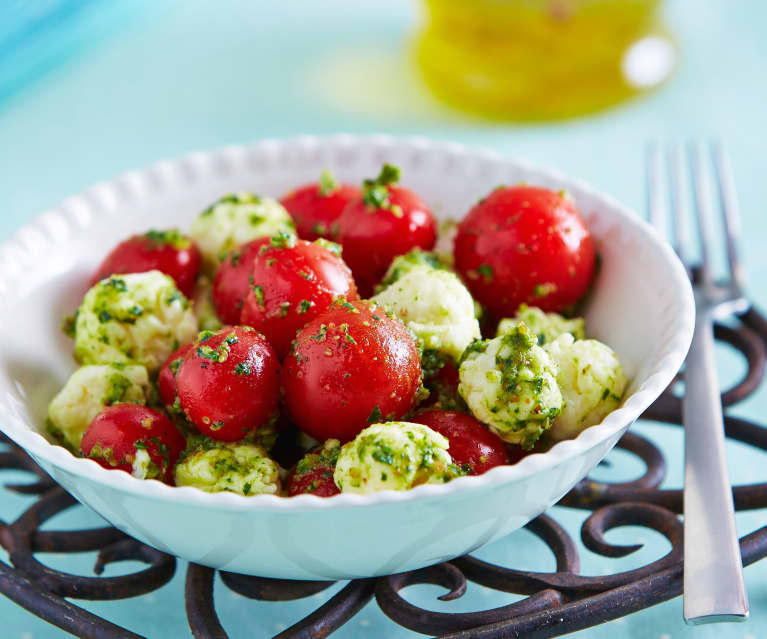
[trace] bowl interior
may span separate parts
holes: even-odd
[[[659,363],[685,339],[691,304],[688,291],[679,292],[679,272],[667,247],[657,241],[650,230],[612,200],[573,180],[484,152],[467,152],[457,147],[419,141],[396,141],[391,139],[338,137],[327,140],[301,139],[281,144],[269,142],[190,156],[175,162],[161,163],[145,171],[126,174],[111,183],[99,185],[49,211],[0,248],[0,293],[5,301],[0,309],[0,403],[29,428],[43,434],[47,404],[73,371],[72,342],[60,332],[61,319],[75,310],[91,272],[111,247],[126,236],[149,228],[188,227],[196,215],[224,193],[243,190],[278,197],[297,185],[316,179],[322,169],[331,168],[340,180],[354,182],[376,174],[384,160],[401,167],[404,185],[414,188],[432,207],[439,219],[461,218],[479,198],[498,185],[525,182],[570,191],[594,236],[603,262],[585,311],[588,333],[610,345],[620,357],[630,381],[627,399],[658,369]]]

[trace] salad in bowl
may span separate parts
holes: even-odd
[[[326,169],[316,181],[295,187],[278,200],[248,192],[226,194],[202,210],[187,229],[148,229],[122,240],[102,259],[75,314],[64,321],[79,366],[48,406],[47,430],[58,443],[110,470],[210,492],[230,491],[244,496],[313,494],[325,498],[344,492],[361,494],[441,483],[507,465],[596,424],[620,404],[628,382],[618,357],[606,343],[586,337],[586,323],[576,310],[592,284],[598,258],[590,232],[569,192],[529,184],[501,185],[482,195],[460,223],[443,225],[449,235],[438,244],[437,223],[428,204],[413,190],[400,185],[400,168],[384,162],[378,174],[359,185],[341,183]]]
[[[574,179],[481,151],[417,139],[340,136],[264,142],[191,156],[121,176],[61,203],[0,246],[0,289],[7,303],[0,310],[0,428],[71,493],[125,532],[163,551],[216,568],[270,577],[332,579],[388,574],[456,557],[515,530],[557,501],[592,469],[640,414],[674,378],[690,343],[694,307],[689,282],[670,248],[627,208]]]

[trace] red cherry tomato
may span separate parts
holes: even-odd
[[[494,466],[509,464],[509,458],[503,441],[496,435],[486,428],[472,416],[461,412],[438,410],[433,410],[415,415],[411,421],[425,425],[442,434],[449,440],[450,444],[448,451],[455,463],[467,469],[470,474],[477,475],[482,474]]]
[[[578,301],[586,291],[593,277],[595,264],[595,250],[591,236],[569,195],[534,186],[500,187],[475,205],[459,225],[454,245],[455,264],[475,298],[492,313],[500,317],[513,315],[522,302],[547,311],[559,312]]]
[[[337,220],[350,200],[360,197],[360,189],[352,185],[337,183],[329,172],[323,172],[319,182],[304,185],[285,195],[281,200],[282,204],[294,220],[299,238],[311,241],[319,238],[338,239],[338,229]]]
[[[283,365],[283,380],[285,403],[297,425],[308,434],[318,440],[333,438],[343,441],[351,440],[368,424],[402,417],[412,406],[421,382],[421,370],[418,351],[414,339],[401,322],[386,316],[384,309],[368,302],[335,302],[327,312],[317,317],[302,329]]]
[[[529,450],[524,450],[521,446],[509,443],[505,443],[505,448],[509,458],[509,464],[514,465],[530,454],[546,452],[546,449],[541,449],[539,445],[535,446]]]
[[[201,263],[201,255],[195,244],[176,230],[160,231],[151,230],[144,234],[130,237],[119,244],[108,254],[90,281],[92,285],[113,274],[137,273],[153,270],[159,270],[174,279],[179,290],[188,298],[192,295]]]
[[[243,305],[248,290],[253,261],[261,246],[269,243],[269,238],[259,238],[243,245],[229,255],[219,266],[214,279],[212,293],[212,300],[217,313],[222,322],[232,325],[240,324],[240,319]]]
[[[276,412],[279,392],[279,364],[273,349],[262,335],[250,327],[237,326],[220,330],[203,332],[183,359],[176,376],[177,390],[181,409],[189,421],[202,433],[220,441],[236,441],[263,425]]]
[[[418,195],[408,189],[393,185],[399,178],[399,169],[385,163],[377,179],[365,181],[362,195],[349,202],[339,219],[339,237],[343,247],[343,257],[352,270],[360,293],[364,297],[370,296],[394,258],[418,247],[428,251],[434,246],[436,235],[436,223],[429,208]]]
[[[338,454],[340,447],[336,446],[328,450],[323,446],[318,446],[307,454],[293,467],[288,475],[285,486],[289,497],[304,494],[312,494],[322,497],[327,497],[341,493],[333,479],[334,472]]]
[[[327,248],[319,243],[312,243],[287,236],[277,236],[267,245],[261,247],[252,262],[251,281],[242,311],[240,323],[253,327],[264,334],[281,360],[286,355],[297,332],[312,319],[326,310],[335,299],[342,297],[348,300],[355,300],[358,296],[352,273],[340,257],[331,250],[332,244]]]
[[[83,437],[81,444],[81,450],[84,455],[93,459],[105,468],[122,470],[131,473],[137,450],[142,449],[148,453],[151,463],[148,476],[173,484],[173,468],[186,444],[185,440],[176,427],[165,415],[153,409],[138,404],[124,403],[105,408],[93,419]]]
[[[190,343],[181,346],[172,353],[165,362],[159,372],[157,382],[158,389],[164,404],[167,407],[171,407],[175,404],[177,393],[176,376],[181,363],[184,357],[191,349],[194,344]]]

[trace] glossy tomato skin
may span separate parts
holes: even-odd
[[[204,331],[183,359],[176,377],[177,389],[180,406],[187,419],[203,434],[222,441],[236,441],[266,423],[274,414],[277,408],[279,392],[280,367],[273,349],[262,335],[250,327],[237,326],[216,331]]]
[[[264,334],[281,359],[286,355],[297,332],[311,320],[328,309],[332,302],[341,297],[351,301],[358,299],[356,287],[350,270],[339,256],[321,244],[288,238],[280,238],[262,247],[253,259],[250,283],[240,319],[241,323],[255,328]]]
[[[94,418],[83,437],[80,449],[84,455],[93,459],[105,468],[122,470],[131,473],[133,460],[139,447],[146,450],[158,473],[156,478],[167,483],[173,483],[173,468],[186,444],[185,440],[176,427],[165,415],[151,408],[136,404],[124,403],[107,407]]]
[[[386,316],[384,309],[369,302],[336,303],[325,313],[317,317],[302,329],[283,365],[284,401],[295,423],[309,435],[321,441],[332,438],[348,442],[370,423],[400,418],[412,407],[421,383],[421,372],[419,354],[414,339],[401,322]]]
[[[483,426],[480,422],[470,415],[461,412],[440,410],[431,410],[412,417],[410,421],[426,425],[445,436],[451,442],[448,451],[455,463],[468,470],[469,474],[476,475],[482,474],[495,466],[509,464],[509,458],[503,441],[496,435]]]
[[[118,244],[105,258],[90,281],[92,285],[113,274],[136,273],[158,270],[173,278],[180,291],[187,297],[191,297],[201,265],[201,254],[194,242],[174,230],[158,231],[153,230],[141,235],[135,235]]]
[[[269,244],[269,238],[259,238],[243,245],[229,255],[219,266],[214,279],[212,293],[212,300],[217,313],[223,323],[233,325],[240,324],[241,313],[248,290],[253,261],[259,250],[263,246]]]
[[[319,446],[307,453],[290,471],[285,484],[288,496],[294,496],[302,494],[312,494],[322,497],[328,497],[341,493],[334,481],[333,477],[338,454],[340,448],[337,446],[328,452],[323,446]]]
[[[436,224],[431,210],[419,196],[407,188],[396,186],[387,186],[388,196],[385,207],[380,207],[367,203],[363,195],[350,202],[339,219],[339,238],[343,247],[343,257],[353,272],[360,293],[364,298],[372,295],[375,286],[382,278],[394,258],[418,247],[425,250],[433,248],[436,237]]]
[[[358,187],[347,184],[340,184],[324,179],[319,182],[306,184],[286,194],[280,201],[294,220],[298,235],[301,239],[312,241],[321,237],[333,240],[338,239],[338,219],[348,203],[361,195],[361,191]]]
[[[499,187],[474,206],[459,225],[454,245],[455,265],[475,298],[497,317],[511,317],[522,303],[539,307],[546,311],[560,312],[578,301],[587,290],[595,272],[595,249],[591,235],[571,199],[566,193],[533,186]]]
[[[173,406],[176,400],[177,392],[176,376],[181,363],[184,357],[191,349],[193,345],[190,343],[181,346],[171,354],[160,369],[157,380],[157,384],[159,392],[165,406],[169,407]]]

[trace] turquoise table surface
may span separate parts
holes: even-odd
[[[679,69],[669,84],[648,97],[592,117],[554,124],[521,126],[480,121],[451,112],[435,103],[419,84],[407,52],[418,14],[414,2],[390,0],[384,4],[334,0],[320,2],[215,1],[125,2],[118,19],[107,20],[101,12],[116,10],[108,3],[88,3],[93,26],[37,62],[28,74],[8,74],[9,67],[23,62],[0,50],[0,78],[15,77],[15,88],[0,97],[0,239],[64,197],[125,170],[198,149],[301,133],[377,131],[420,135],[482,145],[580,176],[641,211],[644,206],[643,146],[650,139],[680,141],[721,136],[730,150],[744,217],[744,247],[751,279],[749,293],[762,308],[767,308],[767,219],[765,213],[767,67],[767,3],[672,0],[665,7],[683,52]],[[688,628],[681,621],[681,598],[576,635],[592,639],[760,639],[767,636],[767,560],[745,570],[752,611],[747,623]],[[84,607],[151,638],[189,637],[183,606],[184,562],[170,585],[149,595],[118,602],[83,602]],[[297,602],[273,604],[250,601],[219,586],[217,607],[226,629],[235,638],[271,636],[320,605],[328,592]],[[601,574],[643,565],[667,552],[667,541],[652,531],[627,527],[609,532],[608,540],[645,543],[643,550],[620,560],[602,558],[581,548],[584,574]],[[547,548],[523,530],[476,553],[480,556],[521,568],[549,570],[554,564]],[[406,591],[412,602],[438,610],[465,611],[507,604],[515,598],[470,585],[467,595],[453,603],[438,602],[438,587],[419,586]],[[0,636],[4,639],[50,639],[65,634],[0,597]],[[391,623],[372,603],[334,637],[399,638],[419,636]],[[661,442],[670,465],[666,486],[682,485],[682,442],[679,430],[641,422],[635,429]],[[739,483],[765,481],[767,473],[763,456],[734,443],[728,447],[732,480]],[[616,451],[611,468],[598,470],[600,478],[623,479],[641,471],[637,460]],[[49,527],[97,525],[98,517],[80,507],[50,521]],[[741,375],[744,364],[725,347],[718,352],[723,385]],[[762,390],[734,410],[738,415],[766,419],[767,391]],[[50,566],[87,574],[94,558],[50,555]],[[7,521],[21,512],[30,499],[0,491],[0,517]],[[738,515],[739,534],[744,535],[767,522],[764,510]],[[577,539],[582,512],[554,508],[554,515]],[[131,571],[131,564],[116,564],[107,574]]]

